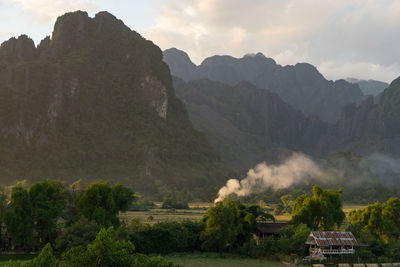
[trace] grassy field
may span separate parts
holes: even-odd
[[[278,261],[258,259],[253,259],[243,258],[232,256],[226,256],[217,254],[207,253],[197,253],[195,254],[171,255],[163,257],[167,260],[176,264],[178,264],[184,267],[229,267],[257,267],[261,266],[276,267],[282,267],[287,266]],[[14,262],[18,262],[20,263],[32,259],[36,255],[26,254],[28,255],[22,254],[18,255],[0,255],[0,266],[6,266],[11,258]]]
[[[142,222],[152,224],[159,222],[175,220],[177,221],[186,220],[197,220],[201,218],[206,212],[207,208],[213,204],[211,203],[190,203],[189,206],[190,209],[186,210],[172,210],[162,209],[158,207],[154,209],[147,211],[131,211],[121,214],[120,218],[128,223],[134,219],[138,219]],[[346,213],[354,209],[362,209],[365,205],[344,204],[343,211]],[[276,215],[275,217],[278,222],[288,222],[291,218],[290,214]],[[159,206],[160,206],[160,203],[155,203]]]
[[[10,260],[13,260],[13,262],[17,262],[20,263],[31,259],[37,256],[34,254],[0,254],[0,266],[7,266],[7,262],[8,264]]]
[[[178,255],[166,256],[165,259],[167,260],[185,267],[247,267],[259,267],[263,266],[274,267],[280,267],[289,266],[277,261],[261,259],[254,259],[235,257],[221,257],[207,254],[190,254]]]
[[[175,220],[173,221],[192,220],[197,220],[201,218],[207,211],[199,209],[178,210],[154,209],[147,211],[130,211],[120,214],[121,219],[128,223],[134,219],[138,219],[142,222],[153,224],[159,222],[168,221]]]

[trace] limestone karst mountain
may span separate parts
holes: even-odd
[[[205,133],[209,141],[222,157],[231,167],[246,170],[250,167],[265,160],[273,162],[286,155],[291,151],[301,151],[308,154],[318,156],[323,154],[323,142],[328,141],[331,126],[316,118],[309,118],[283,101],[278,95],[267,90],[258,88],[247,82],[242,82],[234,86],[204,79],[193,81],[187,83],[176,77],[174,83],[177,96],[185,103],[194,126],[198,130]]]
[[[341,110],[343,106],[350,102],[356,102],[362,99],[363,95],[358,85],[350,83],[344,80],[332,81],[326,80],[318,71],[314,66],[306,63],[299,63],[293,66],[284,66],[278,65],[273,59],[265,57],[262,53],[247,55],[241,58],[236,58],[229,56],[215,56],[207,58],[198,66],[194,65],[186,53],[177,49],[173,48],[164,51],[164,61],[169,64],[172,74],[186,81],[206,78],[213,81],[218,81],[233,86],[242,81],[250,82],[258,88],[266,89],[277,94],[286,102],[302,112],[306,115],[317,116],[322,120],[327,122],[334,123],[339,119]]]
[[[112,15],[106,12],[99,13],[91,19],[86,12],[66,13],[57,19],[52,36],[46,38],[36,47],[31,39],[26,36],[11,39],[3,43],[0,48],[0,178],[3,183],[10,183],[18,179],[30,179],[57,178],[71,181],[80,178],[123,182],[142,192],[156,193],[166,189],[190,188],[193,194],[214,191],[224,178],[221,173],[224,169],[218,155],[212,149],[202,134],[193,129],[184,106],[175,96],[168,66],[162,60],[162,51],[155,45],[127,27]]]

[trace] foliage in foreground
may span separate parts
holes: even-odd
[[[345,214],[342,209],[342,190],[335,191],[331,190],[325,190],[317,186],[313,186],[313,196],[305,194],[298,197],[294,204],[291,223],[297,225],[304,222],[310,229],[315,230],[321,229],[326,230],[332,230],[335,225],[339,228],[345,218]]]
[[[259,206],[247,206],[239,204],[237,201],[228,198],[223,201],[216,203],[215,206],[209,208],[205,217],[206,226],[205,230],[202,234],[201,239],[203,241],[202,248],[207,251],[213,251],[220,252],[227,251],[230,249],[239,247],[250,240],[256,225],[257,219],[266,220],[274,220],[273,216],[262,211]]]
[[[62,260],[58,260],[54,255],[50,244],[48,243],[37,257],[29,261],[22,263],[10,262],[7,266],[14,267],[56,267],[60,266],[83,267],[167,267],[172,267],[179,266],[166,261],[160,257],[151,258],[142,254],[134,254],[135,247],[130,241],[116,240],[115,232],[113,228],[111,227],[107,229],[101,229],[93,242],[85,247],[81,246],[71,248],[62,254]]]
[[[368,234],[387,243],[393,243],[400,240],[400,199],[396,198],[391,198],[385,203],[381,203],[377,202],[374,204],[366,206],[363,210],[354,210],[349,213],[349,217],[351,225],[350,229],[358,236],[366,238]]]
[[[131,266],[156,267],[172,267],[177,265],[164,261],[160,258],[150,258],[144,255],[137,254],[133,254],[135,247],[130,241],[120,240],[116,240],[115,232],[113,228],[111,227],[106,230],[103,227],[97,235],[95,240],[90,244],[85,247],[75,247],[68,250],[62,255],[63,260],[70,266],[79,267],[127,267]]]

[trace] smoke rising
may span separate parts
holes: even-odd
[[[269,187],[276,189],[285,188],[295,184],[311,182],[309,181],[314,178],[321,176],[322,172],[319,166],[314,161],[304,154],[298,153],[294,153],[285,161],[279,165],[269,165],[265,162],[257,165],[255,168],[248,170],[247,177],[239,181],[238,179],[231,179],[227,181],[226,185],[221,188],[218,193],[218,198],[213,202],[218,202],[224,200],[228,195],[235,194],[238,196],[245,196],[251,194],[256,189],[265,189]]]
[[[268,188],[278,189],[287,188],[293,185],[306,185],[312,183],[317,183],[322,186],[333,188],[346,187],[351,195],[351,188],[374,188],[379,185],[392,188],[400,186],[400,160],[383,154],[373,154],[364,158],[352,152],[335,152],[327,160],[318,164],[309,157],[300,153],[294,153],[282,163],[279,165],[269,165],[264,162],[249,170],[246,177],[241,180],[235,179],[231,179],[219,190],[217,199],[213,202],[218,202],[223,200],[228,196],[232,194],[236,195],[240,197],[247,196],[257,191],[264,190]]]
[[[372,172],[380,177],[382,182],[390,185],[394,185],[400,183],[400,159],[391,157],[386,155],[376,153],[369,156],[366,160],[367,163]]]

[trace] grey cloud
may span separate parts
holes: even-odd
[[[238,57],[250,52],[261,52],[276,59],[280,64],[293,64],[299,61],[309,62],[317,66],[327,77],[336,79],[346,69],[351,69],[351,75],[360,78],[371,78],[389,81],[400,75],[400,51],[397,46],[400,41],[400,1],[385,1],[329,0],[325,1],[313,0],[283,0],[279,1],[263,0],[244,1],[238,0],[165,0],[160,11],[159,23],[147,32],[145,36],[164,48],[177,47],[186,51],[197,64],[207,56],[215,54],[230,54]]]

